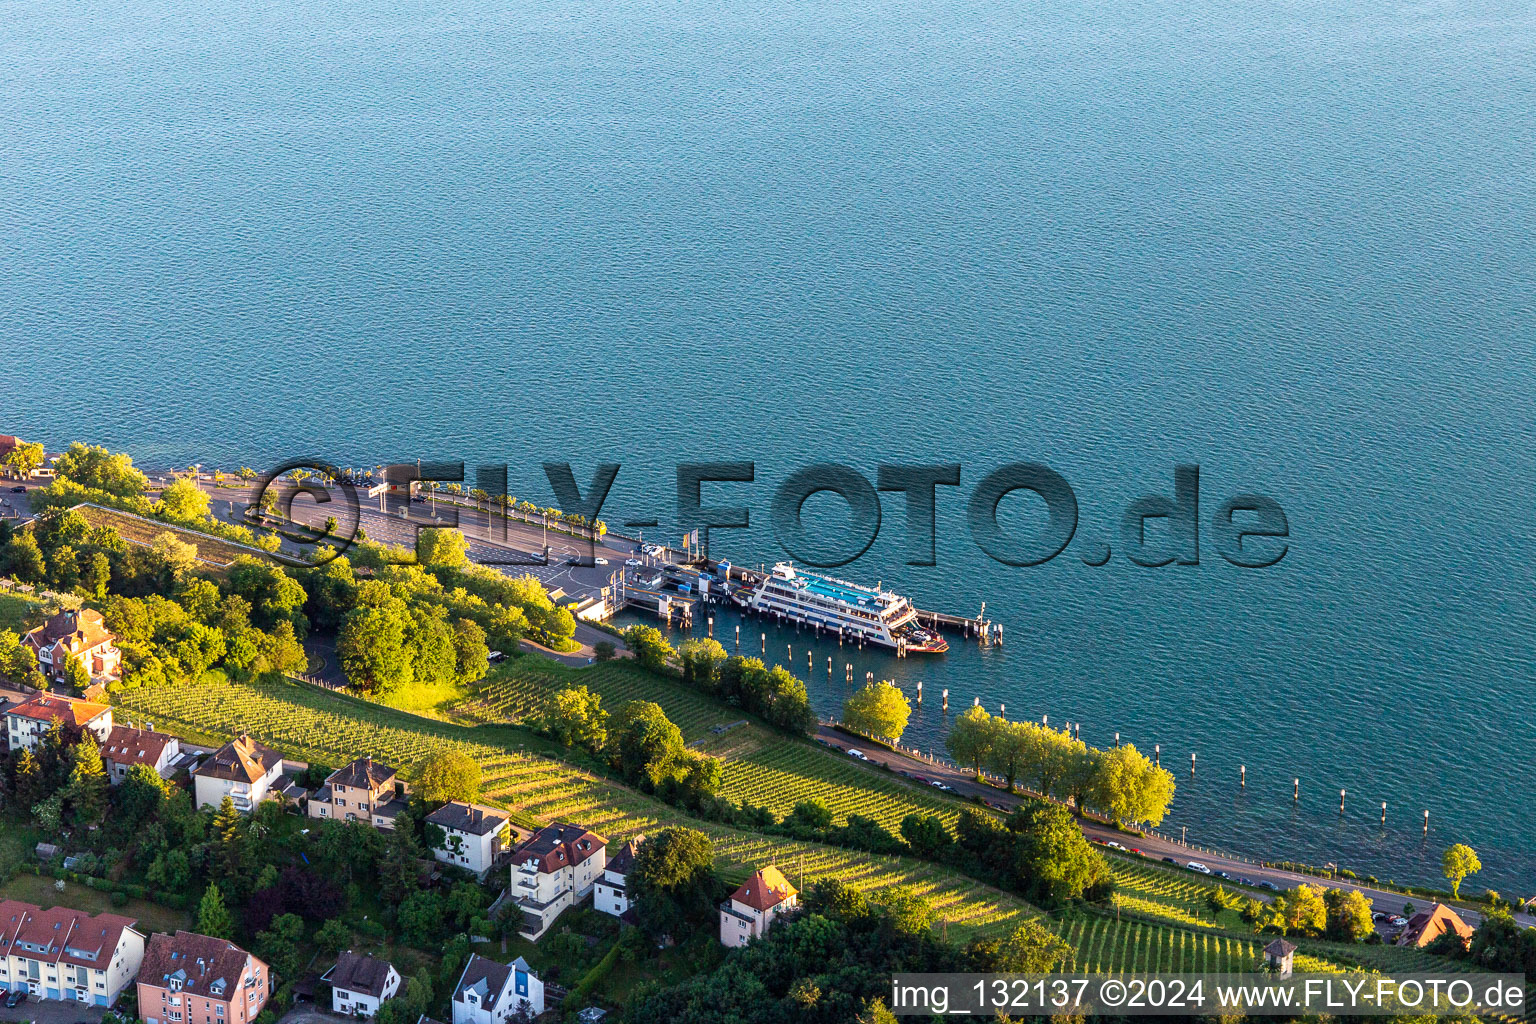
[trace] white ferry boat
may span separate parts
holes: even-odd
[[[799,570],[788,563],[778,563],[759,584],[735,589],[731,600],[747,610],[843,635],[847,640],[871,642],[907,653],[944,653],[949,647],[939,632],[918,625],[916,610],[908,599],[877,587],[873,588]]]

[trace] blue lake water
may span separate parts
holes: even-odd
[[[0,0],[0,430],[61,445],[78,437],[130,450],[145,464],[255,464],[312,452],[345,465],[421,457],[510,462],[517,493],[550,503],[540,460],[623,463],[606,518],[674,520],[676,462],[753,459],[758,481],[710,488],[709,503],[750,505],[753,526],[714,539],[746,563],[783,557],[766,516],[775,485],[804,464],[961,462],[962,486],[940,489],[938,566],[906,566],[903,503],[889,494],[877,542],[839,575],[899,587],[925,607],[988,615],[1007,627],[1005,648],[863,666],[928,688],[910,736],[936,747],[944,725],[930,695],[1082,723],[1085,740],[1160,743],[1181,784],[1169,824],[1204,842],[1427,880],[1448,841],[1472,841],[1488,868],[1474,883],[1536,892],[1536,607],[1536,448],[1536,13],[1527,2],[1060,3],[623,0],[602,5],[258,0],[240,5]],[[1082,519],[1068,552],[1039,568],[1009,568],[979,554],[965,527],[965,499],[987,471],[1013,460],[1046,462],[1074,486]],[[1170,493],[1177,462],[1202,466],[1202,564],[1144,570],[1118,551],[1119,511],[1141,494]],[[1290,552],[1271,570],[1234,569],[1209,544],[1209,518],[1221,499],[1248,490],[1273,496],[1288,513]],[[1020,495],[1003,503],[1010,529],[1038,528],[1041,509]],[[844,684],[810,674],[821,707],[836,707]],[[840,515],[824,495],[809,507],[830,532]],[[1099,541],[1118,549],[1106,567],[1083,564]]]

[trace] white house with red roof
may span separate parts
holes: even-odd
[[[541,937],[563,910],[584,899],[592,890],[606,863],[606,840],[579,825],[559,823],[542,828],[513,853],[511,861],[511,890],[524,915],[521,935],[534,941]]]
[[[121,677],[121,654],[115,645],[115,639],[105,626],[102,614],[90,609],[66,609],[49,618],[46,622],[25,634],[22,641],[35,655],[41,672],[54,683],[63,680],[67,662],[73,658],[81,664],[94,682],[109,683]]]
[[[797,891],[776,867],[771,865],[757,871],[720,906],[720,937],[723,944],[730,947],[746,946],[752,939],[765,934],[777,917],[798,907]]]
[[[7,709],[5,713],[7,737],[11,750],[36,748],[56,719],[66,728],[81,732],[89,731],[100,745],[106,741],[113,727],[112,710],[110,706],[59,695],[43,694]]]
[[[68,1000],[101,1007],[111,1006],[138,973],[145,951],[145,936],[134,928],[135,919],[109,914],[91,916],[62,906],[44,910],[30,904],[0,900],[0,988],[8,992],[21,991],[38,1000]]]
[[[266,799],[281,776],[284,761],[280,753],[253,740],[248,735],[242,735],[214,752],[192,771],[195,803],[198,808],[221,805],[224,796],[229,796],[238,812],[249,813]]]
[[[111,730],[107,738],[101,745],[101,755],[111,783],[117,785],[124,781],[130,768],[137,764],[145,764],[152,768],[163,778],[168,778],[180,753],[179,741],[176,737],[149,729],[140,729],[125,725],[116,725]]]

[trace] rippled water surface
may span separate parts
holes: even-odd
[[[1536,375],[1536,16],[1527,2],[881,2],[350,3],[0,2],[0,430],[61,444],[78,437],[132,450],[146,464],[258,464],[306,452],[353,464],[416,456],[511,462],[516,491],[549,502],[539,461],[623,462],[607,518],[673,520],[676,461],[755,459],[757,483],[711,488],[710,502],[752,506],[752,528],[715,541],[752,563],[780,555],[766,513],[777,482],[809,462],[962,462],[962,487],[940,489],[938,567],[906,566],[903,503],[890,494],[879,540],[841,575],[899,586],[926,607],[987,614],[1008,627],[1005,648],[860,667],[927,686],[911,737],[937,746],[943,723],[932,694],[1084,723],[1084,739],[1159,744],[1181,781],[1171,822],[1201,841],[1427,879],[1447,841],[1473,841],[1488,868],[1475,882],[1536,892],[1536,684],[1532,684]],[[1076,541],[1047,566],[1010,569],[979,555],[965,530],[964,499],[990,468],[1014,460],[1044,461],[1072,481],[1082,513]],[[1202,564],[1143,570],[1118,552],[1119,511],[1141,494],[1170,492],[1176,462],[1202,465]],[[1249,490],[1274,496],[1289,514],[1292,547],[1275,569],[1237,570],[1215,555],[1208,518],[1222,498]],[[1038,526],[1041,511],[1019,496],[1003,504],[1011,529]],[[824,709],[842,700],[823,670],[810,675]],[[1099,542],[1118,550],[1102,569],[1081,560]],[[810,508],[835,526],[835,505],[818,497]]]

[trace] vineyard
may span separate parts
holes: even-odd
[[[97,505],[86,504],[77,507],[92,527],[108,526],[116,530],[125,541],[148,548],[160,534],[169,532],[179,540],[196,546],[198,557],[217,568],[228,568],[240,555],[261,556],[261,551],[235,544],[218,537]]]
[[[659,704],[693,747],[723,760],[722,796],[767,807],[783,817],[799,802],[815,797],[826,801],[841,824],[851,812],[866,815],[894,831],[909,813],[934,813],[952,823],[958,816],[957,802],[940,798],[921,786],[826,751],[806,741],[793,739],[749,719],[742,725],[744,714],[671,680],[651,674],[627,661],[617,661],[575,671],[543,659],[524,658],[496,671],[476,697],[458,708],[465,720],[516,723],[542,706],[547,695],[567,686],[584,685],[600,695],[610,713],[629,700],[649,700]]]
[[[126,717],[154,722],[163,731],[224,739],[243,731],[293,758],[337,766],[367,752],[409,776],[431,754],[447,747],[459,749],[482,765],[484,799],[510,808],[528,823],[574,820],[615,841],[673,823],[687,823],[711,835],[722,868],[776,861],[796,883],[832,876],[874,893],[894,885],[910,885],[930,898],[946,924],[959,935],[1005,930],[1019,914],[1035,912],[1024,902],[927,862],[868,854],[807,843],[771,839],[689,819],[672,807],[518,744],[528,734],[492,726],[469,727],[429,720],[344,695],[296,683],[214,684],[129,690],[116,695]]]
[[[1243,972],[1251,970],[1261,959],[1262,944],[1252,939],[1216,934],[1208,934],[1131,919],[1118,920],[1091,914],[1062,921],[1058,933],[1076,951],[1075,970],[1092,973],[1105,972],[1147,973],[1158,972]]]

